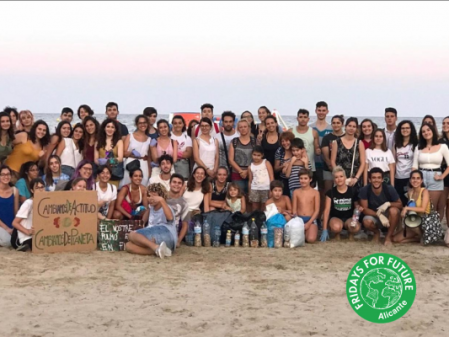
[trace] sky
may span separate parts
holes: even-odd
[[[38,113],[59,113],[62,107],[69,106],[76,110],[79,105],[88,104],[98,113],[104,111],[107,101],[117,102],[121,114],[140,114],[145,106],[154,106],[161,113],[197,111],[204,102],[213,103],[216,114],[229,109],[238,114],[246,110],[256,113],[259,106],[266,105],[284,115],[294,115],[300,107],[314,112],[316,102],[323,100],[329,104],[330,114],[343,114],[347,116],[381,116],[388,105],[397,108],[400,117],[415,117],[431,114],[437,117],[449,115],[447,100],[449,92],[449,2],[404,2],[393,2],[0,2],[0,107],[8,105]]]

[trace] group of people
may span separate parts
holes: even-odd
[[[73,125],[73,110],[67,107],[62,110],[59,124],[53,133],[44,120],[35,121],[30,110],[19,111],[8,107],[0,114],[0,161],[0,245],[22,250],[31,249],[32,229],[32,198],[37,191],[80,190],[96,190],[98,195],[98,219],[140,219],[149,224],[147,228],[131,233],[126,249],[130,252],[140,254],[155,254],[161,257],[168,256],[179,246],[187,233],[188,221],[197,213],[221,210],[241,213],[265,209],[267,205],[274,204],[287,221],[296,216],[302,217],[305,225],[306,239],[310,244],[318,239],[318,226],[322,226],[321,242],[330,238],[329,230],[338,240],[343,229],[348,231],[350,240],[366,231],[377,241],[384,231],[385,244],[420,241],[424,232],[418,227],[404,232],[402,220],[410,210],[425,218],[434,207],[442,220],[448,202],[449,186],[449,117],[443,120],[443,131],[440,138],[433,117],[425,116],[418,134],[412,121],[404,120],[397,125],[397,111],[393,108],[385,109],[386,129],[381,129],[368,118],[359,123],[353,116],[345,121],[342,115],[332,116],[330,125],[326,120],[329,110],[326,102],[316,103],[316,122],[309,125],[309,111],[300,108],[297,114],[298,126],[284,130],[267,107],[261,106],[258,110],[259,124],[250,111],[244,111],[238,119],[232,111],[223,111],[219,124],[214,117],[213,104],[202,104],[200,121],[194,119],[187,124],[182,116],[176,114],[170,123],[164,119],[157,120],[157,110],[148,106],[135,119],[135,131],[130,133],[125,125],[118,121],[118,105],[111,101],[105,108],[106,119],[100,124],[89,106],[81,105],[76,112],[80,122]],[[362,214],[360,221],[352,221],[356,209]]]

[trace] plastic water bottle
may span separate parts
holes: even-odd
[[[247,223],[248,222],[245,222],[242,229],[242,246],[245,247],[249,247],[249,227]]]
[[[284,247],[286,248],[290,248],[290,227],[289,223],[287,223],[284,228]]]
[[[226,236],[226,240],[225,245],[226,247],[230,247],[231,245],[231,243],[232,235],[230,230],[228,230]]]
[[[214,228],[214,233],[215,235],[213,243],[214,248],[215,247],[220,247],[220,245],[221,229],[220,225],[216,224]]]
[[[359,219],[360,213],[359,209],[356,207],[354,210],[352,220],[350,224],[350,226],[354,228],[355,226],[356,228]]]
[[[265,220],[262,224],[260,231],[261,237],[261,247],[267,247],[267,238],[268,230]]]
[[[193,246],[194,244],[194,229],[189,224],[188,230],[186,236],[186,244],[189,246]]]
[[[211,245],[210,225],[208,223],[206,219],[203,224],[203,238],[204,246],[206,247],[210,247]]]
[[[252,218],[252,221],[250,231],[250,239],[251,247],[253,248],[257,248],[259,245],[259,231],[254,218]]]
[[[194,246],[197,247],[201,247],[202,243],[201,235],[202,229],[201,225],[199,221],[197,221],[195,222],[194,231],[195,235],[194,240]]]
[[[234,239],[234,247],[239,247],[240,245],[240,234],[238,230],[235,234]]]

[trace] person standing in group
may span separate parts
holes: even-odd
[[[81,123],[79,123],[74,126],[71,138],[67,137],[62,140],[59,144],[56,150],[56,155],[60,157],[61,161],[61,169],[63,173],[67,175],[71,178],[77,165],[83,160],[84,140],[84,129]]]
[[[270,115],[265,118],[265,130],[262,136],[262,139],[260,143],[264,151],[264,158],[270,163],[272,168],[274,167],[275,163],[275,155],[280,146],[280,135],[277,121],[275,117]]]
[[[177,142],[178,149],[177,156],[177,160],[174,166],[175,173],[179,174],[184,177],[184,181],[188,179],[190,175],[190,165],[189,160],[193,155],[193,146],[191,137],[188,135],[184,118],[180,115],[175,115],[172,120],[172,126],[171,139]]]
[[[45,159],[47,162],[50,155],[56,154],[57,149],[60,143],[64,141],[65,138],[70,138],[72,134],[72,127],[69,121],[60,121],[57,126],[55,132],[50,138],[50,142],[47,147],[46,156],[45,154]]]
[[[99,165],[103,165],[107,163],[114,166],[123,166],[123,156],[124,154],[123,141],[120,133],[119,124],[115,119],[108,118],[102,122],[98,135],[98,140],[95,149],[95,164]],[[121,178],[116,177],[115,179],[111,179],[111,183],[118,187]]]
[[[344,134],[343,129],[344,120],[343,115],[334,115],[331,121],[333,132],[328,134],[323,137],[321,144],[321,148],[323,163],[323,170],[324,190],[325,192],[331,189],[333,185],[334,181],[333,176],[331,172],[333,169],[331,159],[332,146],[333,142]]]
[[[4,108],[3,112],[9,115],[11,119],[11,125],[13,129],[13,133],[15,134],[17,129],[17,123],[19,114],[16,108],[7,106],[7,107]]]
[[[4,163],[9,166],[14,173],[15,178],[17,178],[21,167],[21,165],[29,161],[38,162],[38,161],[42,162],[42,168],[45,164],[45,155],[50,139],[49,129],[47,123],[42,120],[38,120],[33,125],[29,133],[23,132],[17,134],[13,143],[14,145],[13,150]],[[16,182],[16,179],[12,180]]]
[[[386,136],[387,148],[393,151],[394,149],[395,134],[397,126],[396,127],[397,117],[397,111],[395,108],[389,107],[385,109],[385,118],[386,128],[384,129]]]
[[[249,122],[250,126],[251,134],[252,137],[256,138],[257,134],[257,126],[254,120],[253,114],[250,111],[246,110],[241,115],[240,119],[245,119]]]
[[[201,119],[206,118],[207,118],[213,123],[209,132],[209,133],[213,138],[220,132],[218,124],[214,122],[213,110],[214,108],[212,104],[206,103],[201,106]],[[203,131],[201,128],[200,124],[195,127],[195,131],[192,137],[192,141],[201,135]]]
[[[66,121],[70,123],[72,123],[73,119],[73,110],[69,107],[64,107],[61,111],[60,118],[58,118],[62,121]]]
[[[33,113],[29,110],[23,110],[19,112],[19,116],[18,118],[19,124],[17,128],[16,134],[23,132],[25,132],[30,133],[31,129],[34,124],[34,117]]]
[[[304,144],[303,140],[299,138],[295,138],[291,143],[292,157],[286,170],[285,174],[288,178],[289,192],[290,190],[289,196],[292,197],[295,190],[299,189],[301,187],[299,174],[302,170],[306,169],[310,169],[310,165],[306,150]]]
[[[214,136],[210,134],[213,124],[211,120],[207,117],[203,117],[200,121],[201,134],[197,135],[199,136],[193,140],[193,153],[195,162],[194,169],[197,167],[205,167],[208,177],[214,178],[219,165],[219,155],[218,140]]]
[[[12,152],[13,142],[15,138],[14,133],[14,129],[11,120],[10,115],[3,111],[0,115],[0,163],[3,163],[8,156]]]
[[[415,150],[413,160],[412,171],[419,169],[423,173],[424,183],[428,191],[429,191],[431,200],[437,209],[441,219],[443,220],[444,208],[438,208],[440,205],[440,199],[443,195],[444,189],[444,179],[449,173],[449,168],[448,166],[442,174],[441,169],[444,160],[449,164],[449,148],[444,144],[440,144],[438,140],[438,134],[435,126],[430,124],[423,124],[420,129],[418,146]]]
[[[422,120],[421,125],[424,124],[430,124],[436,127],[436,122],[434,117],[430,115],[425,115]]]
[[[95,145],[97,141],[98,136],[98,132],[100,128],[99,122],[94,118],[90,116],[86,116],[83,120],[83,126],[85,131],[84,138],[84,158],[94,163],[95,157]]]
[[[281,147],[279,147],[275,154],[275,161],[274,170],[275,174],[279,174],[279,178],[283,183],[283,195],[290,197],[289,180],[285,174],[292,156],[291,143],[295,138],[294,134],[290,131],[284,131],[280,136],[280,141]]]
[[[226,166],[230,172],[231,168],[229,161],[229,153],[230,145],[233,139],[239,137],[240,135],[234,128],[235,119],[236,117],[234,113],[230,111],[226,111],[222,113],[221,119],[223,130],[214,137],[218,140],[219,152],[219,167]]]
[[[237,128],[240,135],[239,137],[233,139],[229,150],[229,162],[232,168],[231,180],[239,185],[244,194],[248,195],[248,169],[251,163],[252,152],[256,144],[256,140],[250,136],[250,123],[246,120],[239,120],[237,124]]]
[[[109,183],[112,175],[112,172],[109,166],[105,165],[99,167],[98,172],[98,181],[95,185],[95,190],[97,191],[98,203],[98,219],[103,220],[109,219],[113,219],[113,215],[115,208],[115,204],[117,197],[117,188],[113,185]]]
[[[127,135],[124,141],[124,156],[125,158],[124,163],[125,169],[129,172],[126,168],[128,165],[133,166],[131,170],[138,167],[142,170],[143,176],[142,184],[146,186],[148,185],[151,169],[151,161],[148,156],[151,139],[148,135],[149,129],[148,119],[143,115],[138,115],[134,121],[136,128],[134,132]],[[121,187],[130,183],[129,175],[125,172],[124,176],[120,183],[120,187]],[[138,166],[133,164],[138,163]],[[136,163],[129,164],[133,162]]]
[[[159,158],[165,154],[170,155],[173,159],[173,163],[177,163],[178,143],[172,140],[171,137],[170,126],[167,120],[161,118],[157,123],[158,135],[158,139],[152,139],[150,143],[151,165],[152,166],[151,173],[151,177],[159,175],[160,171],[160,167],[158,166]]]
[[[258,144],[260,144],[262,140],[263,134],[265,131],[266,126],[265,125],[265,121],[266,117],[271,116],[271,111],[265,106],[261,106],[258,110],[258,117],[260,122],[256,126],[256,134],[255,134]]]
[[[361,180],[364,172],[366,156],[365,155],[365,149],[363,143],[358,141],[355,137],[358,125],[358,120],[354,116],[347,119],[345,126],[345,134],[341,137],[336,139],[336,140],[332,145],[331,159],[332,167],[341,166],[345,171],[348,186],[361,186]]]
[[[360,127],[360,134],[358,138],[363,144],[365,148],[365,150],[369,148],[373,140],[373,135],[375,130],[377,129],[375,125],[372,121],[371,119],[365,119],[361,122]]]
[[[372,142],[369,149],[366,150],[366,162],[364,174],[364,185],[367,185],[368,181],[368,173],[372,168],[377,167],[381,168],[384,173],[384,183],[394,186],[395,168],[395,160],[393,154],[391,150],[387,148],[386,143],[386,139],[385,134],[383,130],[376,130],[374,133]]]
[[[123,141],[128,134],[129,134],[128,129],[125,125],[119,122],[117,118],[119,113],[118,104],[114,102],[108,102],[106,106],[106,110],[105,114],[106,114],[108,119],[111,119],[117,122],[119,128],[118,129],[120,132],[121,138]]]
[[[79,119],[80,119],[84,127],[84,119],[89,116],[91,117],[94,115],[94,111],[90,108],[90,106],[83,104],[84,105],[80,105],[77,111],[77,115]]]
[[[156,124],[157,114],[158,116],[157,110],[153,107],[146,107],[143,111],[143,115],[148,118],[149,125],[148,136],[152,139],[156,139],[158,136],[157,129],[153,126]]]
[[[317,182],[316,172],[315,159],[315,155],[321,156],[321,150],[319,146],[319,139],[318,132],[308,125],[309,119],[309,111],[305,109],[299,109],[297,115],[298,126],[289,130],[292,131],[296,138],[299,138],[303,140],[304,144],[312,171],[314,175],[314,182]]]
[[[57,185],[59,181],[69,181],[70,177],[66,174],[61,171],[61,160],[59,156],[55,155],[51,155],[48,160],[45,169],[45,173],[42,178],[46,185],[45,191],[55,191]]]
[[[449,192],[449,175],[444,178],[444,191],[443,195],[440,199],[440,204],[436,207],[443,210],[446,206],[446,218],[449,222],[449,198],[448,200]],[[442,124],[442,132],[441,137],[439,140],[440,143],[444,144],[449,147],[449,116],[448,116],[443,119]],[[443,160],[442,169],[444,172],[448,166],[448,162],[447,164],[445,160],[444,162]]]
[[[399,122],[395,136],[395,145],[393,153],[396,163],[395,188],[404,206],[405,206],[408,200],[406,196],[407,191],[413,164],[414,152],[418,144],[418,139],[415,127],[412,121],[408,120]]]
[[[260,146],[255,146],[255,147],[252,153],[252,162],[248,171],[249,185],[249,200],[252,204],[252,210],[265,210],[265,204],[269,197],[270,189],[270,182],[274,180],[273,168],[270,162],[266,159],[264,159],[264,149]]]
[[[0,247],[11,247],[11,235],[13,231],[12,223],[19,208],[19,194],[17,188],[10,185],[11,179],[11,171],[9,167],[3,164],[0,168]]]

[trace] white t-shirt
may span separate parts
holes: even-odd
[[[218,133],[220,134],[215,135],[215,139],[217,139],[219,144],[219,166],[221,166],[228,167],[228,163],[227,163],[225,150],[223,144],[223,140],[222,133]],[[227,135],[223,134],[227,148],[227,151],[229,155],[229,150],[232,139],[240,137],[240,135],[238,131],[234,131],[236,132],[232,135]]]
[[[99,203],[101,201],[106,201],[106,202],[103,206],[99,208],[99,213],[103,214],[105,216],[107,215],[109,208],[109,206],[110,202],[117,199],[117,189],[114,185],[109,183],[105,192],[102,191],[100,187],[99,182],[97,182],[95,187],[97,192],[98,199]]]
[[[169,192],[170,188],[170,179],[166,180],[162,180],[162,179],[159,173],[158,175],[151,177],[149,181],[149,185],[153,184],[154,183],[160,183],[164,185]]]
[[[368,165],[368,171],[375,167],[381,168],[384,172],[390,171],[389,163],[390,164],[395,163],[395,160],[392,153],[389,149],[385,152],[380,149],[367,149],[366,152],[366,162]]]
[[[26,229],[30,229],[32,228],[33,218],[33,199],[27,199],[22,205],[16,215],[16,217],[24,219],[19,223]],[[18,234],[18,238],[21,245],[24,241],[25,241],[32,238],[32,237],[25,234],[18,230],[17,232]]]
[[[412,144],[409,144],[404,147],[396,148],[396,179],[409,179],[413,163],[414,153],[412,149]]]
[[[182,159],[182,155],[184,151],[185,152],[188,147],[192,147],[192,142],[191,137],[187,135],[187,132],[183,132],[180,136],[177,136],[172,133],[171,135],[171,139],[178,142],[178,159]]]

